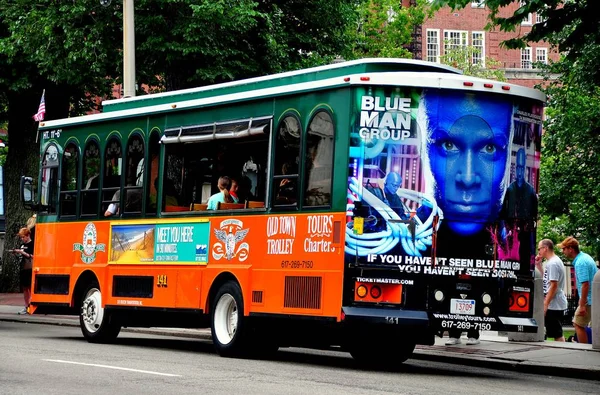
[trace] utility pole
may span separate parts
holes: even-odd
[[[136,96],[135,66],[135,33],[134,10],[134,0],[123,0],[123,65],[124,69],[123,73],[124,93],[124,97],[132,97]]]

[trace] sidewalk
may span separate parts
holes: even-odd
[[[436,337],[435,346],[417,346],[411,360],[425,360],[465,365],[527,373],[595,380],[600,380],[600,350],[593,350],[591,344],[548,342],[509,342],[507,337],[499,336],[497,332],[483,332],[480,337],[481,343],[475,346],[466,346],[464,337],[461,345],[453,346],[444,346],[446,339]],[[79,318],[72,316],[34,315],[18,315],[17,312],[23,307],[23,298],[21,294],[0,294],[0,321],[23,322],[54,325],[79,326]],[[146,328],[126,328],[122,331],[151,334],[190,337],[198,339],[210,340],[210,329]]]

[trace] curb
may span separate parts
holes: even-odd
[[[523,360],[508,360],[498,356],[494,357],[467,357],[460,355],[436,352],[423,348],[416,348],[414,353],[409,359],[462,365],[531,374],[600,381],[600,368],[589,369],[553,364],[534,363]],[[199,330],[162,328],[122,328],[123,332],[190,338],[207,341],[212,341],[210,330],[200,329]],[[32,324],[79,327],[79,323],[76,319],[47,318],[40,320],[30,317],[14,318],[5,314],[0,314],[0,321],[25,323]]]
[[[466,357],[458,355],[449,355],[420,349],[416,349],[410,359],[456,364],[456,363],[469,366],[479,367],[523,373],[571,378],[600,381],[600,369],[587,369],[554,364],[533,363],[523,360],[510,360],[499,357],[487,357],[483,358],[473,357]]]
[[[193,330],[195,329],[173,328],[138,328],[140,327],[131,328],[125,327],[120,330],[123,332],[137,333],[178,337],[192,338],[202,340],[207,340],[212,341],[210,330],[202,329]],[[79,322],[75,319],[53,318],[41,320],[30,317],[14,318],[6,315],[0,314],[0,321],[9,322],[33,324],[46,325],[73,327],[79,328],[80,326]]]

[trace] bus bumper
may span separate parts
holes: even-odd
[[[343,313],[345,317],[344,322],[351,324],[383,324],[416,327],[421,327],[425,328],[430,326],[430,321],[427,312],[423,311],[413,310],[385,309],[346,306],[342,308]]]
[[[504,331],[510,332],[533,333],[537,332],[538,328],[538,325],[536,320],[532,318],[508,317],[503,316],[499,316],[498,318],[501,324],[499,330]]]

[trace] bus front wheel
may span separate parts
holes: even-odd
[[[112,341],[117,337],[122,327],[111,320],[110,316],[102,306],[102,297],[98,284],[90,284],[84,293],[80,303],[80,326],[84,337],[88,342],[95,343],[103,343]]]
[[[246,320],[244,316],[244,310],[242,294],[239,285],[233,281],[229,281],[221,286],[213,299],[212,308],[211,332],[214,345],[219,355],[227,357],[241,356],[247,352],[248,342],[248,337],[246,331]]]

